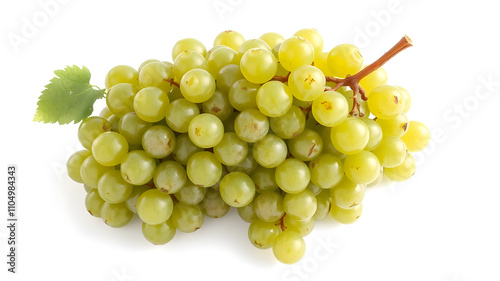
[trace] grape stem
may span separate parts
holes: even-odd
[[[366,101],[368,98],[364,89],[359,85],[359,81],[382,66],[393,57],[405,49],[413,45],[412,40],[406,35],[388,51],[385,53],[378,59],[355,74],[351,76],[349,75],[344,78],[333,77],[331,76],[326,76],[326,81],[337,83],[333,88],[327,90],[335,91],[336,90],[343,86],[349,86],[353,92],[353,106],[350,115],[363,117],[363,115],[359,109],[358,93],[362,100]]]
[[[359,81],[382,66],[393,57],[405,49],[413,45],[412,40],[406,35],[388,51],[381,56],[381,57],[352,76],[348,74],[345,78],[341,78],[330,76],[325,77],[327,82],[333,82],[337,84],[333,88],[327,87],[324,91],[335,91],[344,86],[350,87],[353,92],[353,106],[349,114],[352,116],[364,117],[364,114],[360,112],[360,105],[358,99],[358,95],[360,95],[361,99],[365,101],[368,99],[366,92],[360,85]],[[289,72],[287,76],[274,76],[270,81],[280,81],[284,83],[288,81],[290,74]]]
[[[173,86],[171,85],[178,87],[176,88],[180,88],[180,84],[176,82],[175,82],[173,78],[168,78],[170,79],[164,79],[164,81],[169,82],[171,86]]]

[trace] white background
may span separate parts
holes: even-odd
[[[403,280],[449,281],[499,280],[500,248],[500,209],[498,108],[500,90],[498,12],[492,1],[379,0],[375,1],[254,1],[232,0],[176,1],[102,1],[62,0],[48,12],[40,4],[54,0],[2,1],[0,5],[1,139],[0,190],[0,280],[77,280],[122,281],[190,279],[244,280]],[[76,135],[77,125],[46,125],[32,122],[38,96],[53,75],[53,71],[72,64],[89,67],[93,76],[91,83],[103,86],[106,72],[115,65],[126,64],[137,67],[142,61],[152,58],[171,61],[171,48],[177,40],[187,37],[197,38],[210,48],[216,35],[225,29],[235,29],[250,40],[272,30],[287,37],[304,27],[314,27],[322,33],[327,50],[340,43],[353,43],[359,46],[367,63],[373,61],[406,33],[414,40],[414,46],[397,56],[386,65],[390,83],[407,88],[414,99],[408,118],[426,123],[434,135],[429,148],[415,156],[419,164],[416,175],[409,182],[383,185],[369,190],[364,199],[364,214],[355,225],[340,225],[330,218],[318,223],[312,234],[306,237],[307,251],[304,260],[290,267],[276,262],[270,250],[257,250],[247,240],[247,226],[233,210],[221,220],[206,219],[204,226],[193,234],[178,233],[168,245],[155,246],[143,239],[138,221],[121,229],[113,229],[87,214],[84,205],[85,190],[66,176],[64,165],[70,154],[80,148]],[[6,270],[6,203],[7,167],[11,163],[18,167],[18,275],[8,274]],[[27,22],[36,23],[36,30],[23,34]],[[19,46],[11,42],[12,35],[25,38]],[[101,100],[96,105],[97,112],[104,106]]]

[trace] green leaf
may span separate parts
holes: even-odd
[[[33,121],[48,123],[52,123],[67,124],[72,122],[77,123],[91,115],[93,111],[93,105],[96,100],[104,97],[105,90],[96,89],[89,83],[91,75],[89,70],[85,67],[80,68],[77,66],[68,66],[63,70],[57,70],[53,72],[58,76],[50,80],[50,84],[46,85],[37,103],[38,107]]]

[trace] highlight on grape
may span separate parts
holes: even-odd
[[[406,35],[372,64],[365,64],[360,49],[350,44],[340,44],[326,51],[322,37],[316,29],[301,29],[288,38],[270,31],[255,39],[247,39],[236,31],[227,30],[218,34],[210,48],[194,38],[181,39],[173,45],[171,60],[148,59],[138,66],[118,65],[108,71],[103,88],[90,84],[90,72],[86,67],[71,66],[55,71],[56,77],[46,86],[39,99],[34,121],[64,124],[79,123],[78,139],[83,148],[68,158],[66,168],[70,178],[83,185],[86,191],[85,204],[88,212],[112,227],[124,227],[134,218],[142,220],[142,233],[149,242],[159,245],[166,244],[175,237],[176,231],[193,232],[203,226],[205,217],[219,218],[235,207],[240,217],[248,223],[248,240],[254,247],[272,250],[277,260],[286,264],[298,263],[306,252],[305,237],[312,231],[316,222],[330,216],[341,224],[356,223],[363,211],[363,199],[367,189],[381,182],[384,177],[399,182],[409,180],[417,169],[413,154],[423,150],[430,141],[429,129],[423,123],[407,118],[412,103],[409,91],[398,85],[388,84],[388,74],[381,66],[413,43]],[[94,102],[101,98],[106,99],[106,107],[98,114],[91,116]]]

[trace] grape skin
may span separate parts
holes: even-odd
[[[117,65],[106,74],[106,106],[99,115],[85,118],[78,129],[78,138],[84,149],[73,154],[67,161],[68,176],[76,182],[83,183],[86,191],[85,206],[92,216],[99,217],[111,227],[122,227],[129,223],[136,212],[142,221],[142,232],[145,239],[153,244],[162,245],[172,240],[176,231],[193,232],[203,225],[205,216],[216,218],[223,217],[234,206],[240,217],[249,224],[248,238],[255,247],[263,249],[271,248],[277,260],[286,264],[297,263],[305,254],[304,237],[313,231],[315,221],[324,219],[328,214],[342,224],[354,223],[361,215],[366,188],[382,181],[384,177],[394,181],[406,181],[416,172],[416,161],[410,153],[424,150],[431,138],[429,130],[423,123],[408,120],[406,115],[411,105],[411,97],[404,87],[387,85],[387,72],[382,68],[378,68],[358,82],[369,98],[365,101],[358,95],[360,118],[353,110],[353,90],[344,85],[332,92],[336,80],[324,76],[344,77],[355,74],[363,67],[363,58],[358,48],[348,43],[324,51],[324,41],[317,29],[305,28],[286,38],[275,32],[264,33],[259,39],[246,39],[238,32],[229,30],[220,33],[209,50],[197,39],[187,38],[177,41],[172,49],[172,62],[147,59],[136,69],[126,65]]]

